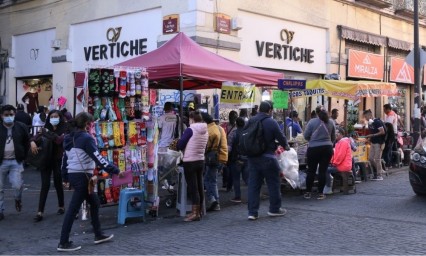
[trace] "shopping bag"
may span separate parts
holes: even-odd
[[[124,173],[124,177],[121,178],[117,175],[113,175],[112,178],[112,186],[115,187],[123,185],[132,184],[133,182],[133,172],[131,171],[125,171]]]
[[[299,164],[297,152],[292,148],[291,147],[289,151],[284,151],[278,156],[279,158],[279,163],[281,168],[281,172],[283,176],[287,181],[294,189],[299,187],[300,186],[299,177]]]

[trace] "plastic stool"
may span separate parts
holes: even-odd
[[[125,188],[120,191],[120,194],[118,210],[118,224],[125,224],[126,218],[142,217],[145,221],[145,210],[144,191],[143,189]],[[135,197],[141,198],[140,205],[135,205],[131,205],[130,199]]]

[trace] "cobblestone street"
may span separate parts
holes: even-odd
[[[74,224],[71,239],[83,248],[76,254],[97,254],[101,255],[114,254],[385,254],[424,254],[423,242],[426,238],[426,214],[424,210],[426,199],[414,195],[408,181],[408,175],[406,167],[388,176],[384,181],[369,181],[357,185],[358,193],[345,196],[340,194],[328,196],[326,200],[304,199],[297,191],[283,194],[283,205],[288,211],[287,216],[272,218],[267,216],[268,200],[263,200],[261,204],[260,217],[257,221],[247,221],[246,204],[234,205],[227,202],[233,193],[221,192],[222,211],[209,214],[199,222],[185,223],[177,216],[174,209],[160,209],[158,218],[147,217],[146,222],[128,221],[125,226],[116,224],[116,206],[101,208],[101,222],[106,232],[116,235],[112,242],[100,245],[94,245],[89,221],[78,220]],[[56,196],[52,186],[49,196],[44,221],[37,223],[32,222],[38,201],[39,183],[38,171],[29,169],[24,172],[26,190],[23,196],[23,212],[17,213],[14,208],[11,189],[5,191],[6,202],[5,219],[0,222],[0,254],[59,254],[56,250],[63,217],[56,215]],[[67,203],[72,192],[66,191]]]

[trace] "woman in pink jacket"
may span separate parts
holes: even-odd
[[[189,113],[189,122],[190,126],[184,132],[177,145],[177,150],[184,150],[183,163],[185,178],[187,184],[189,197],[191,198],[192,204],[192,212],[183,221],[199,221],[201,218],[201,214],[204,197],[203,174],[205,164],[204,163],[204,156],[208,138],[207,124],[203,122],[201,114],[198,110]]]
[[[350,139],[344,136],[345,132],[343,128],[336,128],[336,142],[333,156],[330,162],[330,167],[328,167],[326,177],[326,184],[323,191],[324,194],[332,194],[332,184],[333,177],[330,175],[337,172],[352,172],[352,154],[351,143]]]

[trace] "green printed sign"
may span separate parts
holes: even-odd
[[[288,109],[288,103],[289,95],[288,91],[274,90],[272,92],[272,100],[274,104],[274,108],[277,109]]]

